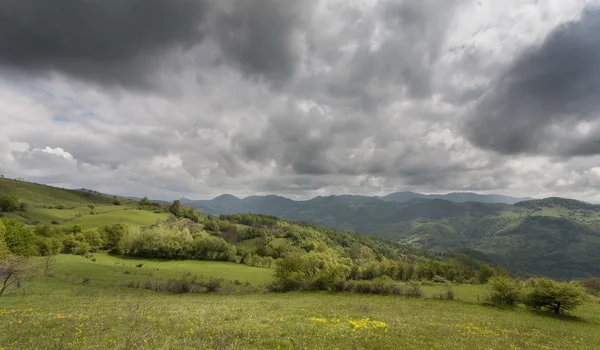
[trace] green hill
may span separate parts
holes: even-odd
[[[61,227],[67,227],[76,224],[81,224],[89,229],[98,227],[102,225],[120,222],[136,226],[144,226],[168,218],[170,214],[141,210],[137,202],[130,200],[107,196],[91,190],[77,190],[65,189],[23,181],[0,178],[0,196],[7,195],[14,197],[21,203],[25,203],[26,209],[7,212],[0,212],[0,216],[18,220],[30,226],[41,224],[51,224]]]

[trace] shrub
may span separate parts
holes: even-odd
[[[85,285],[89,284],[91,280],[90,279],[90,278],[86,276],[85,278],[84,276],[81,283]]]
[[[26,257],[38,254],[37,250],[36,239],[34,233],[26,227],[20,221],[14,220],[9,220],[3,219],[3,231],[4,241],[8,249],[13,253],[20,256],[24,256]]]
[[[27,211],[29,207],[28,203],[24,202],[21,202],[19,205],[19,209],[21,212],[25,212]]]
[[[455,294],[453,290],[450,286],[446,286],[446,290],[445,291],[440,293],[437,297],[437,299],[442,300],[454,300],[455,298]]]
[[[487,264],[483,264],[480,268],[477,275],[478,283],[483,284],[487,283],[490,279],[496,275],[496,270],[495,270],[490,266]]]
[[[138,281],[130,281],[125,283],[125,287],[130,288],[136,289],[140,287],[140,282]]]
[[[221,281],[217,279],[211,279],[206,285],[207,292],[212,293],[217,292],[221,287]]]
[[[432,280],[432,281],[436,283],[447,284],[450,282],[445,278],[441,276],[437,275],[435,275]]]
[[[142,266],[145,264],[142,263],[134,265],[138,268],[144,267]]]
[[[419,282],[413,281],[408,284],[408,288],[406,290],[405,295],[411,297],[419,298],[423,296],[423,293],[420,285]]]
[[[7,212],[13,212],[19,210],[20,206],[20,204],[18,200],[15,196],[8,194],[1,194],[0,197],[0,211]]]
[[[491,301],[496,304],[500,304],[513,305],[517,304],[521,298],[521,293],[522,287],[520,282],[516,281],[504,276],[494,276],[489,279],[489,285],[492,290],[491,295]]]
[[[60,222],[55,220],[54,219],[51,223],[54,225],[60,225]]]
[[[528,286],[525,291],[523,300],[525,304],[532,309],[550,311],[559,314],[574,309],[579,306],[585,301],[586,297],[584,290],[577,283],[558,282],[547,279],[533,279],[528,282]]]

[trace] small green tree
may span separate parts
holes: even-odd
[[[0,197],[0,211],[5,212],[12,212],[17,211],[20,209],[20,205],[19,201],[15,196],[8,194],[1,194]]]
[[[8,247],[5,241],[5,236],[6,228],[2,219],[0,219],[0,257],[9,253]]]
[[[512,305],[516,304],[520,301],[521,297],[522,286],[520,282],[509,278],[504,276],[494,276],[489,279],[488,283],[491,289],[491,299],[493,303],[500,304]]]
[[[35,236],[32,231],[25,227],[25,225],[19,221],[10,219],[8,220],[4,220],[4,240],[8,248],[13,254],[26,257],[34,255],[37,253],[37,249]]]
[[[144,197],[140,200],[140,205],[145,206],[153,204],[151,202],[147,196],[146,196]]]
[[[484,284],[488,282],[489,279],[493,277],[496,273],[496,270],[491,267],[491,266],[487,264],[483,264],[479,269],[477,277],[480,284]]]
[[[558,282],[548,279],[532,279],[527,282],[528,286],[525,291],[523,300],[524,304],[533,309],[550,311],[558,314],[572,310],[579,306],[585,301],[586,297],[585,291],[576,283]]]
[[[179,218],[183,216],[184,214],[184,212],[179,200],[175,200],[168,208],[169,212],[170,212],[174,215]]]
[[[118,223],[110,226],[103,226],[98,229],[101,238],[103,243],[103,248],[109,250],[114,253],[120,253],[120,245],[121,241],[125,235],[129,232],[129,228],[126,224]]]

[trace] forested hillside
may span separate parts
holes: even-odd
[[[275,196],[251,197],[241,199],[228,195],[209,201],[191,201],[187,204],[201,209],[208,214],[247,212],[267,214],[290,220],[305,221],[332,228],[358,232],[407,244],[437,253],[449,253],[466,249],[472,254],[516,270],[562,278],[566,278],[600,274],[600,261],[595,251],[600,251],[600,206],[563,198],[552,198],[519,202],[513,205],[497,203],[465,202],[455,202],[439,199],[413,199],[407,202],[394,202],[366,196],[339,196],[319,197],[306,201],[297,201]]]

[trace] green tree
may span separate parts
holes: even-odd
[[[4,220],[4,240],[9,250],[15,255],[27,257],[37,254],[36,242],[34,233],[23,225],[24,224],[16,220]]]
[[[484,284],[488,282],[489,279],[493,277],[496,273],[496,270],[491,267],[491,266],[487,264],[483,264],[480,268],[477,275],[478,280],[480,284]]]
[[[520,282],[504,276],[496,275],[498,276],[491,277],[488,282],[491,289],[491,298],[492,302],[499,304],[513,305],[518,303],[520,301],[522,294],[522,287]]]
[[[586,298],[585,292],[578,284],[565,282],[558,282],[548,279],[532,279],[527,282],[528,286],[525,291],[523,302],[529,307],[538,310],[544,310],[553,312],[559,314],[574,309],[582,304]]]
[[[144,196],[146,197],[143,197],[140,201],[140,205],[144,206],[149,205],[151,205],[152,204],[148,197]]]
[[[8,247],[5,241],[5,236],[6,228],[4,224],[2,219],[0,219],[0,257],[9,253]]]
[[[169,212],[170,212],[178,218],[183,217],[184,213],[184,212],[179,200],[175,200],[168,208]]]
[[[20,205],[19,201],[15,196],[8,194],[1,194],[0,197],[0,211],[5,212],[12,212],[17,211],[20,209]]]
[[[114,253],[120,253],[120,245],[121,241],[125,235],[129,232],[129,227],[122,223],[118,223],[113,225],[106,225],[99,228],[98,231],[104,243],[103,248],[109,250]]]

